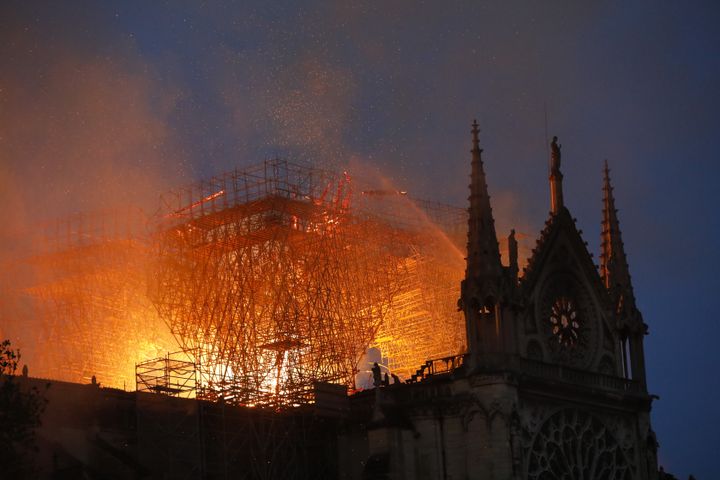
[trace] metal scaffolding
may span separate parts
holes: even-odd
[[[38,251],[29,258],[35,274],[33,285],[23,290],[34,298],[38,322],[35,354],[31,366],[35,375],[87,383],[94,374],[105,385],[120,387],[136,382],[138,390],[242,405],[274,408],[311,403],[313,386],[318,382],[337,383],[355,390],[359,363],[370,347],[378,348],[389,372],[407,380],[426,360],[456,355],[464,350],[464,326],[456,307],[457,287],[464,273],[462,245],[465,240],[466,214],[464,210],[409,198],[404,192],[378,189],[346,173],[337,173],[279,160],[269,160],[243,170],[237,170],[163,194],[157,212],[149,218],[139,209],[76,215],[48,224],[42,229]],[[182,356],[165,356],[179,348]]]
[[[93,376],[106,385],[120,387],[134,385],[135,362],[173,350],[174,340],[147,298],[146,287],[147,248],[145,231],[147,219],[139,209],[128,210],[75,215],[46,224],[36,246],[37,250],[29,259],[34,275],[33,284],[24,290],[35,299],[36,313],[40,320],[32,334],[35,353],[31,366],[36,375],[75,382],[89,382]]]
[[[165,356],[138,363],[136,367],[136,391],[143,392],[158,393],[185,398],[195,398],[197,381],[196,377],[197,369],[196,365],[192,362],[185,360],[186,356],[183,352],[176,352]]]
[[[463,323],[455,307],[457,285],[462,274],[462,256],[453,256],[452,241],[430,217],[440,209],[431,204],[419,205],[398,193],[353,194],[354,182],[348,174],[337,174],[279,160],[271,160],[247,170],[235,171],[163,196],[153,244],[155,262],[150,297],[186,352],[190,352],[199,368],[198,396],[246,405],[294,405],[304,403],[314,381],[345,384],[352,388],[359,360],[370,346],[379,346],[393,371],[406,377],[428,358],[456,354],[462,350]],[[451,226],[465,218],[462,210],[444,207],[450,214],[442,218]]]

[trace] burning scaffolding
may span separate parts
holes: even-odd
[[[139,209],[79,215],[49,224],[42,232],[40,250],[30,260],[36,274],[33,286],[24,290],[34,298],[40,322],[33,371],[51,378],[87,382],[94,374],[107,385],[121,386],[134,377],[140,390],[248,405],[278,406],[305,403],[318,382],[338,383],[355,389],[369,347],[379,350],[382,364],[400,378],[408,378],[427,360],[455,355],[464,351],[464,327],[456,308],[457,286],[463,274],[463,258],[458,247],[464,242],[466,221],[464,210],[408,198],[405,192],[373,189],[372,185],[350,176],[279,160],[269,160],[253,167],[237,170],[163,195],[156,215],[147,218]],[[179,345],[181,352],[167,357]]]
[[[163,196],[154,245],[156,262],[150,296],[185,351],[191,354],[199,369],[198,392],[203,397],[250,405],[301,402],[317,381],[352,385],[361,358],[370,346],[378,346],[396,373],[407,375],[430,356],[458,353],[462,348],[462,323],[454,309],[456,285],[462,270],[451,272],[453,265],[442,267],[425,253],[438,237],[437,227],[424,231],[403,223],[419,213],[403,211],[400,204],[411,205],[406,198],[379,199],[353,194],[351,177],[276,160],[242,171],[235,171]]]
[[[133,384],[135,363],[150,356],[159,355],[174,347],[174,340],[148,300],[146,293],[147,250],[145,236],[146,218],[137,208],[128,210],[76,215],[52,222],[44,227],[36,253],[30,259],[36,281],[24,291],[35,298],[36,313],[41,319],[35,330],[33,370],[46,377],[87,383],[95,375],[105,384],[119,387]]]
[[[396,286],[389,310],[371,344],[380,350],[389,370],[402,378],[408,378],[427,360],[455,355],[465,351],[465,336],[463,318],[457,308],[457,288],[463,273],[464,259],[460,249],[466,238],[466,218],[464,210],[432,202],[408,199],[405,195],[394,195],[379,197],[374,195],[363,199],[358,215],[372,215],[380,217],[385,238],[404,246],[398,258],[398,268],[392,280]]]

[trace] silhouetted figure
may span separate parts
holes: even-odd
[[[382,382],[381,371],[379,366],[377,362],[375,362],[373,367],[372,368],[373,380],[373,384],[376,388],[377,387],[381,386]]]
[[[22,369],[22,376],[26,378],[28,377],[28,368],[26,364],[25,364]]]
[[[98,385],[97,382],[96,376],[94,374],[91,378],[91,385],[96,386]]]
[[[385,386],[389,386],[389,377],[387,371],[384,375],[383,385]]]
[[[561,158],[561,145],[557,143],[558,138],[554,135],[551,145],[551,167],[552,171],[557,172],[560,170]]]
[[[393,380],[393,384],[400,384],[401,382],[400,378],[395,374],[391,374],[391,376]]]

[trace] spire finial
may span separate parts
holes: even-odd
[[[482,275],[495,277],[500,275],[501,267],[499,251],[490,201],[483,164],[481,156],[482,150],[479,146],[478,134],[479,130],[477,121],[474,119],[471,130],[473,143],[471,166],[471,177],[469,203],[468,256],[467,274],[471,277]]]
[[[551,143],[551,161],[550,178],[549,176],[551,191],[551,210],[553,214],[557,214],[564,206],[562,187],[562,182],[563,176],[560,170],[561,160],[561,150],[562,146],[557,142],[558,138],[554,136]]]
[[[471,132],[472,133],[473,151],[478,150],[479,150],[479,127],[478,123],[476,119],[474,119],[473,122]]]
[[[559,137],[554,136],[551,143],[551,171],[560,173],[561,155],[561,151],[562,145],[557,143]]]

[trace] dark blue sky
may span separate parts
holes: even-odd
[[[499,233],[517,227],[530,247],[549,210],[545,127],[562,142],[566,200],[597,257],[601,208],[602,160],[609,159],[622,228],[638,300],[651,333],[646,342],[650,389],[662,398],[653,407],[653,422],[661,443],[661,463],[681,477],[693,472],[700,479],[720,478],[716,459],[719,382],[718,276],[720,227],[717,186],[720,179],[720,11],[715,2],[265,2],[41,2],[5,0],[0,6],[0,202],[0,222],[11,232],[43,217],[130,201],[151,208],[160,190],[275,155],[308,159],[326,166],[353,164],[357,168],[378,168],[397,185],[415,196],[464,206],[469,168],[469,124],[475,116],[480,123],[482,144]]]

